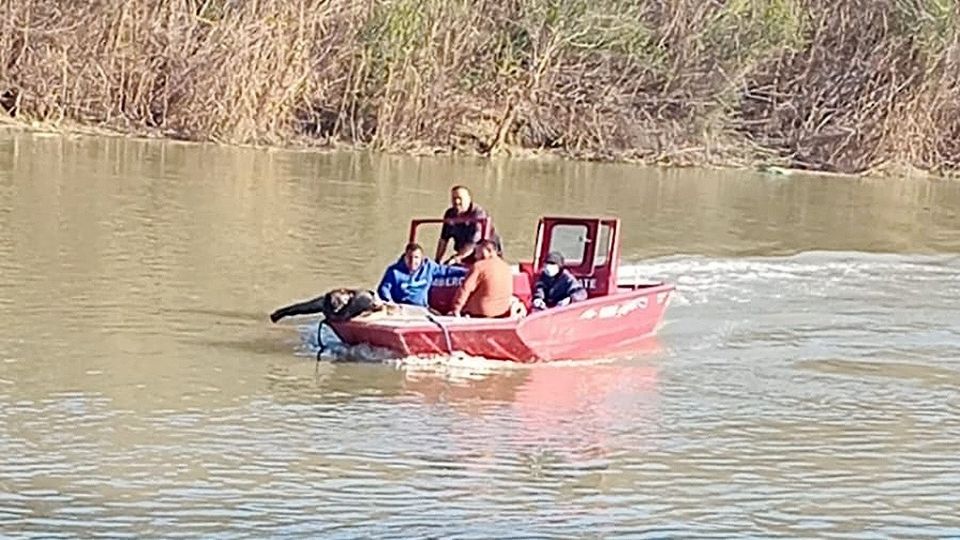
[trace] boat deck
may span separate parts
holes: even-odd
[[[492,322],[503,322],[510,321],[510,318],[500,318],[496,319],[488,318],[457,317],[446,315],[436,315],[419,306],[401,305],[391,305],[388,312],[377,312],[368,314],[352,319],[350,323],[370,324],[382,327],[405,328],[422,326],[426,324],[436,325],[438,323],[448,326],[454,326],[458,327],[480,325],[488,325]]]

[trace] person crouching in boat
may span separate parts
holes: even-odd
[[[546,257],[544,267],[537,279],[533,295],[532,306],[535,311],[543,310],[552,307],[564,306],[570,303],[582,301],[587,299],[587,292],[573,274],[564,267],[564,261],[562,255],[557,252],[551,252]]]
[[[472,317],[510,317],[513,300],[513,278],[510,265],[498,255],[496,242],[489,240],[482,240],[475,249],[474,256],[476,260],[454,297],[452,311],[453,316],[468,315]]]
[[[434,278],[461,277],[467,275],[467,269],[459,266],[443,265],[425,257],[421,246],[416,243],[408,243],[405,248],[403,255],[386,269],[378,286],[377,292],[379,297],[386,302],[428,307],[429,290]]]

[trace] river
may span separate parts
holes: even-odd
[[[960,185],[941,180],[833,178],[700,169],[663,170],[547,159],[501,160],[265,150],[167,142],[0,132],[0,535],[11,537],[633,538],[748,537],[885,538],[960,537]],[[526,367],[463,358],[432,362],[315,362],[308,318],[269,324],[271,309],[340,286],[374,286],[385,266],[399,256],[411,217],[441,215],[454,183],[466,183],[495,218],[509,259],[529,258],[540,214],[611,214],[624,220],[623,262],[645,277],[672,281],[678,288],[659,335],[633,357]]]

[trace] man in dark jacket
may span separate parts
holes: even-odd
[[[542,271],[535,285],[532,304],[534,310],[541,310],[553,307],[566,305],[572,302],[587,300],[587,292],[576,278],[565,268],[562,255],[557,252],[550,252],[547,257]]]
[[[280,308],[271,313],[270,318],[274,324],[285,317],[321,313],[330,321],[346,321],[365,313],[370,313],[383,310],[385,305],[378,299],[373,291],[358,289],[339,288],[332,290],[321,296]]]
[[[456,264],[469,260],[482,236],[482,225],[478,220],[487,219],[489,236],[486,240],[492,240],[496,246],[497,253],[502,255],[502,245],[501,240],[492,223],[492,219],[484,209],[473,201],[469,189],[464,186],[457,185],[451,189],[451,207],[446,210],[443,216],[444,221],[434,260],[439,263]],[[444,257],[448,244],[452,238],[454,254],[445,261]]]

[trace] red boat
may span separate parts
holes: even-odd
[[[400,314],[363,316],[348,321],[327,323],[341,340],[348,345],[366,344],[391,350],[401,356],[462,353],[493,359],[529,362],[596,358],[625,353],[642,346],[643,340],[655,333],[661,322],[674,286],[666,283],[628,282],[620,279],[620,222],[618,218],[544,217],[539,220],[533,260],[516,265],[514,275],[514,295],[531,314],[509,318],[479,318],[440,316],[415,308]],[[532,290],[547,254],[556,250],[564,256],[566,268],[581,281],[588,293],[587,300],[536,312],[531,311]],[[448,313],[454,295],[463,278],[435,280],[429,292],[429,306],[440,313]],[[443,219],[416,219],[411,222],[409,240],[415,242],[421,225],[442,223]],[[484,237],[489,230],[488,223],[481,223]]]

